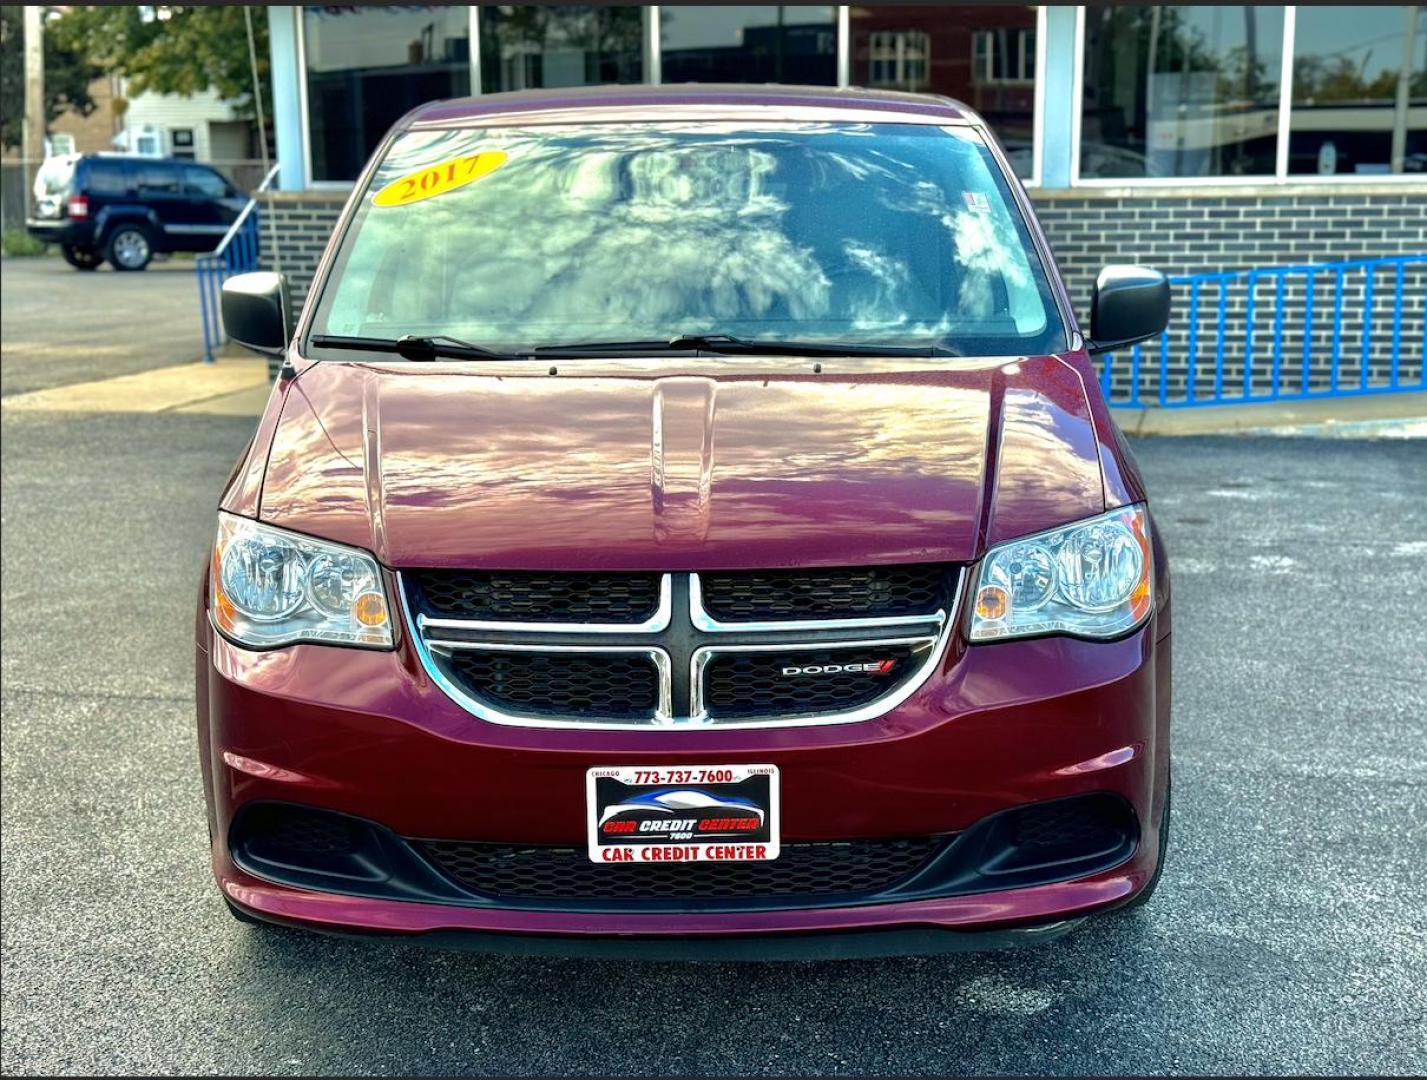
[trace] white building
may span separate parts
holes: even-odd
[[[254,123],[238,113],[233,102],[222,99],[214,89],[192,95],[162,94],[147,92],[131,98],[123,117],[123,127],[113,138],[114,148],[137,154],[175,157],[211,163],[221,167],[251,160]]]

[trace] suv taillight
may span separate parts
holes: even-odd
[[[74,195],[67,200],[67,215],[72,218],[83,219],[89,217],[89,206],[87,197],[82,195]]]

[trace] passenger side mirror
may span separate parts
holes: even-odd
[[[1094,355],[1125,347],[1162,333],[1167,325],[1170,309],[1170,288],[1164,274],[1152,269],[1138,266],[1117,265],[1106,267],[1100,272],[1092,292],[1088,351]]]
[[[270,272],[253,272],[234,276],[225,281],[222,288],[221,311],[224,328],[229,338],[254,351],[269,355],[281,355],[288,342],[288,328],[286,312],[286,281],[281,275]]]

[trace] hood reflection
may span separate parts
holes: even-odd
[[[492,373],[493,365],[472,369],[320,364],[302,376],[308,393],[291,397],[273,447],[262,507],[263,518],[375,550],[388,565],[672,569],[971,559],[979,547],[988,440],[1000,444],[1000,476],[991,531],[1015,536],[1101,509],[1098,460],[1083,395],[1073,377],[1056,382],[1057,360],[1023,362],[1016,377],[995,366],[962,370],[880,371],[872,364],[856,374],[755,377],[737,373],[656,375],[641,365],[606,365],[575,377]],[[999,430],[992,430],[993,404],[1008,379]],[[1045,393],[1022,381],[1032,378],[1049,386]]]

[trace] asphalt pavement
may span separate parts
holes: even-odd
[[[1093,921],[1057,943],[1001,953],[819,964],[648,964],[491,957],[236,924],[209,879],[192,699],[193,603],[217,494],[253,423],[244,417],[5,411],[3,422],[3,726],[0,1066],[4,1072],[551,1073],[715,1074],[1309,1072],[1420,1073],[1427,1069],[1427,619],[1427,443],[1205,438],[1137,442],[1172,559],[1175,587],[1175,818],[1168,868],[1150,906]]]
[[[175,258],[154,262],[142,273],[115,273],[107,264],[95,271],[77,271],[54,254],[48,256],[0,259],[0,393],[5,396],[93,379],[99,375],[114,376],[201,359],[203,350],[197,286],[193,261]]]

